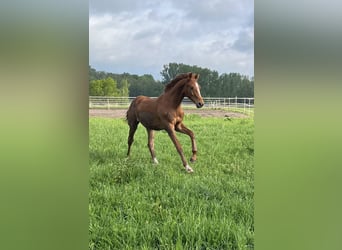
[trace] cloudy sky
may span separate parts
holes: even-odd
[[[245,75],[254,76],[254,0],[170,0],[166,1],[156,0],[90,0],[89,23],[89,55],[90,65],[95,69],[113,73],[152,74],[155,79],[160,79],[160,72],[165,64],[172,62],[181,63],[217,70],[219,74],[224,73],[236,72]]]

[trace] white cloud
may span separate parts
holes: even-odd
[[[254,41],[253,14],[253,1],[211,1],[207,2],[201,1],[155,1],[151,0],[130,5],[124,1],[112,1],[105,6],[98,2],[91,3],[89,26],[90,64],[97,69],[119,73],[126,72],[140,74],[151,74],[158,78],[163,65],[172,62],[182,63],[204,67],[224,73],[236,72],[250,76],[254,75],[254,58],[253,45]]]

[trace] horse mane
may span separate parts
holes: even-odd
[[[184,79],[189,77],[191,73],[182,73],[184,74],[179,74],[172,80],[171,81],[171,82],[166,85],[164,89],[164,92],[166,92],[173,88],[178,82]]]

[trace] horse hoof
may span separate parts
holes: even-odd
[[[190,162],[193,163],[197,162],[196,161],[196,159],[190,158]]]
[[[186,171],[189,173],[193,173],[194,171],[188,164],[186,167]]]

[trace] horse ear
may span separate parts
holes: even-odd
[[[195,74],[195,79],[198,80],[199,78],[199,74]]]
[[[192,74],[191,71],[188,75],[190,79],[192,78]]]

